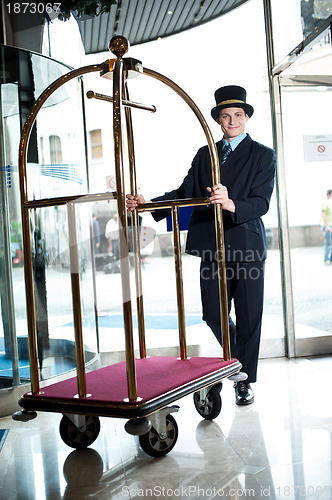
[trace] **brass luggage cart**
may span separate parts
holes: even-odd
[[[110,49],[117,57],[100,64],[83,67],[69,72],[52,83],[40,96],[32,108],[24,127],[20,144],[19,161],[24,252],[29,354],[31,379],[31,391],[23,395],[19,402],[23,409],[12,416],[17,420],[28,420],[36,417],[36,411],[57,412],[64,414],[60,423],[60,435],[65,443],[74,448],[84,448],[92,444],[98,436],[100,428],[99,416],[126,418],[125,428],[128,433],[139,436],[141,446],[145,452],[152,456],[166,455],[176,443],[178,432],[176,421],[171,414],[179,410],[179,406],[170,404],[189,394],[193,394],[195,407],[204,419],[214,419],[221,410],[220,381],[227,377],[237,381],[247,377],[240,372],[241,365],[237,359],[231,359],[230,350],[224,257],[222,217],[220,204],[215,206],[217,252],[220,257],[219,276],[220,301],[223,337],[223,355],[218,357],[187,357],[179,220],[178,213],[180,206],[209,205],[208,199],[189,199],[145,204],[132,213],[132,219],[139,344],[139,358],[135,358],[133,334],[132,307],[130,296],[129,253],[122,142],[122,121],[125,114],[129,159],[130,193],[137,194],[136,174],[131,113],[131,107],[154,111],[156,107],[139,104],[129,99],[127,80],[131,73],[147,75],[160,81],[170,87],[189,105],[202,126],[208,142],[211,158],[213,183],[219,182],[219,165],[217,151],[210,131],[200,111],[186,93],[173,82],[161,74],[143,67],[140,61],[130,58],[123,58],[129,47],[129,43],[122,35],[111,39]],[[116,191],[81,196],[34,200],[29,200],[27,190],[27,151],[31,130],[39,110],[53,92],[70,80],[91,72],[97,72],[113,80],[113,93],[111,97],[89,91],[87,97],[113,102],[113,121]],[[119,222],[119,241],[125,344],[125,361],[87,372],[85,367],[77,241],[75,218],[75,207],[81,203],[111,199],[116,199]],[[30,233],[30,211],[36,208],[60,205],[67,206],[70,253],[70,265],[74,326],[77,376],[40,388]],[[179,356],[147,356],[146,350],[140,253],[139,248],[138,211],[158,210],[160,208],[169,208],[172,214],[179,331]]]

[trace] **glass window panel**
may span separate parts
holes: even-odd
[[[295,316],[295,326],[296,338],[307,338],[325,336],[331,333],[332,311],[331,279],[324,263],[324,237],[322,229],[321,212],[322,206],[326,199],[326,190],[331,189],[332,147],[332,138],[329,113],[326,111],[332,107],[332,94],[331,87],[309,87],[283,88],[282,97],[285,161],[292,264],[293,296]]]
[[[115,168],[114,155],[113,132],[112,109],[112,103],[94,99],[86,99],[85,103],[86,121],[86,125],[88,133],[89,158],[93,165],[89,170],[89,182],[90,192],[94,193],[115,190]],[[113,85],[111,80],[100,77],[99,73],[90,73],[83,76],[85,92],[91,90],[106,95],[111,96],[113,91]],[[92,55],[87,57],[85,64],[93,64],[96,59],[96,55]],[[109,54],[104,54],[105,59],[109,57]],[[123,149],[125,154],[126,148]]]
[[[62,154],[61,141],[59,136],[55,136],[53,135],[49,137],[50,157],[51,164],[52,163],[62,163]]]
[[[332,14],[332,6],[330,0],[301,0],[301,13],[303,29],[303,33],[304,37],[308,36],[312,31],[319,26],[320,22],[328,17]]]
[[[31,133],[29,145],[27,170],[28,178],[28,199],[50,198],[69,195],[80,195],[87,192],[86,167],[86,161],[84,143],[84,137],[83,116],[81,94],[81,85],[78,79],[67,83],[52,94],[38,113],[36,121],[36,133]],[[48,141],[48,148],[45,147]],[[43,141],[39,140],[43,137]]]
[[[98,130],[93,130],[89,132],[91,145],[91,155],[92,159],[99,159],[103,157],[102,135],[101,129],[96,129]]]
[[[34,279],[36,318],[38,337],[39,362],[43,378],[48,378],[75,367],[75,339],[73,317],[73,299],[71,289],[71,269],[70,264],[68,219],[66,205],[35,210],[30,212],[30,218]],[[86,361],[91,360],[97,350],[95,330],[95,309],[94,305],[91,258],[90,223],[90,208],[84,205],[76,207],[77,237],[78,244],[76,249],[78,257],[77,268],[80,280],[81,305],[84,343]]]
[[[332,14],[331,0],[293,0],[290,2],[287,0],[272,0],[272,10],[273,32],[275,62],[281,61],[285,57],[322,22]]]

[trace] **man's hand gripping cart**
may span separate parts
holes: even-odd
[[[13,419],[26,421],[35,417],[37,411],[58,412],[63,414],[60,424],[60,435],[68,446],[78,449],[90,446],[97,439],[100,429],[99,416],[124,418],[128,420],[125,425],[126,432],[138,436],[142,449],[151,456],[164,456],[174,447],[178,436],[177,424],[172,414],[178,411],[179,407],[171,404],[193,392],[195,408],[204,419],[213,419],[219,414],[221,407],[220,389],[222,379],[244,380],[247,376],[240,372],[241,364],[230,356],[226,283],[224,260],[222,215],[220,205],[215,205],[215,216],[217,251],[219,256],[219,281],[223,344],[223,355],[219,357],[187,357],[180,239],[178,213],[180,206],[209,205],[209,199],[190,199],[151,203],[142,205],[132,213],[132,222],[135,268],[139,346],[139,358],[135,358],[133,335],[132,306],[130,296],[129,255],[122,144],[122,121],[125,114],[126,132],[128,146],[130,190],[133,195],[137,194],[136,173],[131,112],[132,107],[155,112],[155,106],[147,106],[130,101],[127,80],[130,76],[145,75],[154,78],[168,86],[184,99],[199,120],[207,139],[211,156],[213,184],[218,183],[220,175],[217,151],[210,131],[200,111],[186,93],[173,82],[161,74],[143,67],[140,61],[130,58],[123,58],[129,47],[128,41],[120,35],[111,40],[110,49],[117,57],[100,64],[80,68],[69,72],[52,83],[40,96],[32,108],[23,129],[19,154],[20,183],[24,248],[25,278],[31,384],[31,391],[23,395],[19,402],[23,409],[13,415]],[[30,200],[27,191],[27,150],[31,131],[39,110],[52,93],[67,82],[82,75],[96,71],[113,81],[113,96],[107,96],[89,91],[86,97],[99,99],[113,103],[113,125],[116,191],[111,192],[48,199]],[[116,199],[119,223],[119,237],[125,344],[125,361],[86,372],[82,326],[81,299],[75,212],[75,207],[80,203],[111,199]],[[31,246],[30,233],[30,213],[33,209],[60,205],[67,206],[71,278],[77,376],[41,387],[39,377]],[[158,210],[160,208],[169,208],[172,214],[179,335],[179,356],[148,356],[146,350],[141,268],[138,226],[138,211]]]

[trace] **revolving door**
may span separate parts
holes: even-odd
[[[31,107],[42,91],[51,82],[69,70],[67,66],[40,55],[7,46],[0,46],[1,70],[0,105],[1,161],[0,177],[1,193],[0,234],[0,283],[1,299],[0,344],[0,388],[4,390],[2,397],[2,411],[8,415],[6,389],[29,383],[30,371],[24,285],[24,265],[18,163],[19,142],[22,129]],[[72,333],[73,323],[71,312],[66,305],[69,301],[66,292],[68,285],[68,253],[65,248],[66,234],[63,229],[67,215],[60,208],[46,208],[43,213],[37,209],[32,210],[29,229],[32,239],[33,285],[37,297],[36,306],[36,320],[39,338],[39,364],[43,380],[73,369],[75,362]],[[85,132],[81,81],[57,93],[45,104],[33,129],[27,154],[30,176],[31,194],[33,198],[52,196],[56,192],[74,192],[78,195],[87,192],[87,168],[85,156]],[[97,351],[97,335],[94,297],[90,293],[92,280],[89,247],[85,245],[85,268],[82,274],[85,290],[84,294],[85,320],[88,325],[87,359],[95,358]],[[80,238],[89,242],[90,234],[82,225]],[[66,111],[69,115],[65,123],[60,123],[59,116]],[[74,152],[69,146],[69,139],[74,148]],[[75,134],[71,133],[75,124]],[[80,220],[86,216],[82,212]]]

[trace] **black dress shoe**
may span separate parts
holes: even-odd
[[[243,382],[238,382],[234,384],[236,400],[236,404],[239,405],[248,405],[253,403],[254,401],[254,396],[253,392],[249,383]]]

